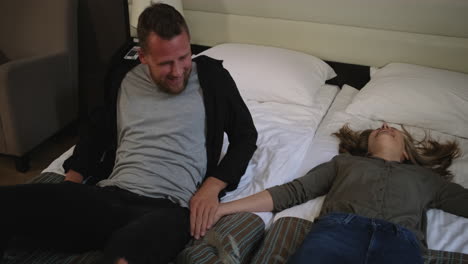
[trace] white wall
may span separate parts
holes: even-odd
[[[229,42],[247,43],[280,47],[309,53],[327,60],[373,66],[382,66],[390,62],[404,62],[464,72],[468,72],[468,21],[468,1],[464,0],[293,0],[183,0],[184,14],[191,32],[192,43],[209,46]],[[129,11],[131,8],[131,0],[129,0]]]

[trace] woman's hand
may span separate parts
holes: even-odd
[[[217,209],[213,219],[211,225],[208,226],[208,229],[211,229],[219,220],[221,218],[226,215],[224,208],[225,208],[225,204],[224,203],[220,203]]]
[[[273,201],[271,196],[268,191],[263,191],[253,195],[237,200],[219,204],[213,217],[211,224],[208,225],[207,229],[209,229],[216,224],[219,220],[223,216],[240,212],[271,212],[273,209]]]

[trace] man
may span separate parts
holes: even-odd
[[[106,179],[99,181],[96,186],[79,184],[92,172],[91,167],[103,160],[107,152],[101,153],[106,137],[112,137],[113,131],[92,131],[78,143],[73,155],[66,165],[68,169],[64,184],[45,184],[1,187],[0,192],[0,201],[7,204],[0,225],[4,234],[3,239],[18,235],[40,238],[44,245],[76,250],[104,249],[104,263],[166,263],[175,257],[188,241],[191,235],[198,239],[211,227],[218,205],[219,197],[223,192],[235,189],[256,148],[257,133],[249,112],[228,72],[222,67],[221,62],[204,56],[197,58],[192,63],[190,45],[190,34],[183,18],[173,7],[163,4],[154,4],[146,9],[139,18],[138,35],[141,45],[139,56],[142,63],[131,70],[122,81],[117,102],[117,127],[115,161],[111,175]],[[226,155],[220,160],[224,131],[229,137],[229,145]],[[90,130],[100,130],[91,126]]]

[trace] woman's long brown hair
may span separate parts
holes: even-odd
[[[451,165],[452,160],[460,156],[460,149],[456,141],[449,141],[442,143],[435,141],[426,131],[424,138],[419,141],[414,139],[408,131],[402,125],[402,132],[404,136],[405,145],[405,149],[409,157],[408,161],[413,164],[425,167],[431,169],[445,179],[450,181],[453,177],[453,173],[447,168]],[[347,153],[358,156],[365,156],[369,155],[368,150],[368,138],[373,129],[368,129],[359,131],[355,131],[350,128],[348,124],[345,124],[339,131],[332,134],[340,140],[339,147],[339,153]]]

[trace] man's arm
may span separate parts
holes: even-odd
[[[236,189],[241,178],[244,174],[251,159],[257,147],[256,144],[258,134],[251,115],[237,88],[235,83],[228,71],[222,68],[221,76],[224,76],[226,102],[228,111],[225,118],[224,129],[228,137],[229,143],[226,153],[214,171],[209,175],[219,179],[227,183],[225,191],[231,191]]]
[[[221,62],[205,57],[198,60],[200,84],[204,89],[205,105],[207,110],[208,138],[211,143],[207,145],[209,154],[207,177],[204,183],[191,200],[190,204],[191,218],[191,233],[197,238],[204,235],[207,229],[211,227],[219,202],[219,198],[224,191],[230,191],[236,189],[241,177],[244,173],[253,154],[256,149],[257,132],[249,111],[238,91],[235,83],[231,76],[222,66]],[[229,140],[229,145],[226,153],[222,160],[218,163],[222,146],[223,132],[226,132]]]
[[[116,111],[117,97],[122,81],[130,70],[140,63],[138,60],[129,62],[129,61],[122,62],[122,57],[128,50],[127,43],[114,54],[111,59],[110,66],[106,74],[104,83],[105,93],[103,100],[93,107],[93,111],[86,116],[80,125],[79,136],[79,140],[74,149],[73,155],[64,162],[63,167],[66,172],[66,181],[68,174],[72,174],[67,179],[76,178],[74,172],[80,174],[83,180],[89,176],[93,167],[100,166],[100,175],[91,175],[94,176],[107,177],[112,170],[116,144]],[[97,178],[93,181],[88,181],[88,183],[97,181]]]
[[[108,107],[99,107],[89,114],[89,115],[86,119],[82,121],[79,132],[79,140],[76,145],[71,157],[64,162],[63,167],[66,173],[65,180],[80,183],[92,173],[93,169],[100,165],[103,171],[104,166],[102,164],[105,152],[110,149],[112,142],[115,141],[115,130],[111,124],[110,118],[111,112]]]
[[[257,134],[251,115],[240,94],[234,81],[229,73],[222,65],[222,61],[216,60],[206,56],[202,55],[194,59],[198,67],[199,80],[202,87],[207,117],[207,139],[208,163],[207,176],[212,176],[228,184],[224,191],[230,191],[235,190],[256,148]],[[223,134],[225,131],[229,140],[229,145],[226,154],[221,161],[219,161],[223,140]]]

